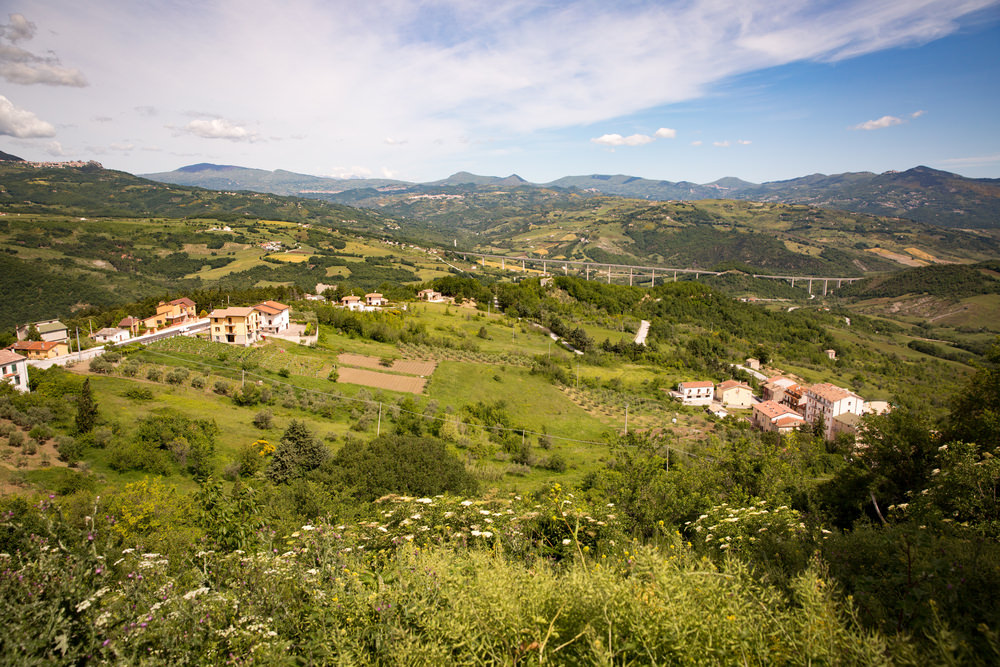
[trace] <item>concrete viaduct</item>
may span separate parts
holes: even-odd
[[[584,276],[588,280],[606,280],[609,284],[614,280],[627,280],[629,286],[648,284],[655,287],[657,278],[664,282],[677,280],[678,275],[693,275],[695,279],[702,275],[720,275],[724,273],[701,269],[660,267],[592,262],[588,261],[506,256],[484,253],[450,250],[449,255],[461,257],[468,262],[470,257],[484,266],[489,261],[499,264],[500,270],[525,271],[532,270],[550,276],[550,269],[561,270],[567,276],[571,271],[576,275]],[[862,279],[862,277],[835,277],[750,274],[754,278],[789,281],[793,285],[805,283],[809,294],[813,294],[814,283],[817,289],[822,288],[822,295],[842,286]]]

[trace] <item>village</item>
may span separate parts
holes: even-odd
[[[744,381],[727,380],[717,384],[709,380],[679,382],[676,390],[668,391],[672,398],[687,406],[703,406],[717,418],[743,413],[754,428],[768,433],[788,434],[808,424],[819,429],[826,440],[834,440],[843,435],[852,438],[856,437],[862,416],[869,414],[885,414],[891,407],[887,401],[867,401],[853,391],[828,383],[805,385],[799,379],[779,374],[770,377],[760,371],[760,360],[748,358],[745,365],[735,367],[759,381],[759,395],[755,395],[752,387]]]

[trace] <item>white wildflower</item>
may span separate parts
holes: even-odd
[[[423,497],[425,498],[420,498],[415,501],[415,502],[425,504],[430,504],[433,502],[431,498]]]
[[[568,538],[566,538],[562,540],[562,544],[565,545],[570,545],[572,542],[572,540]]]
[[[183,599],[190,600],[195,598],[209,591],[209,587],[199,587],[201,588],[194,589],[188,592],[183,595]]]
[[[311,525],[307,524],[302,526],[300,530],[309,531],[315,530],[315,527]]]

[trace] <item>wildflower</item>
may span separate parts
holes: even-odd
[[[315,530],[315,527],[311,525],[308,524],[301,527],[301,529],[305,531],[310,531]]]
[[[463,506],[469,506],[473,504],[473,501],[469,500],[465,500],[460,503]]]
[[[564,545],[568,545],[571,544],[572,540],[568,538],[566,538],[562,540],[562,544]]]
[[[209,591],[209,587],[202,587],[200,588],[194,589],[186,593],[182,597],[186,600],[190,600],[195,598]]]
[[[76,607],[76,611],[79,613],[84,611],[91,606],[91,600],[87,599],[79,603]]]
[[[415,502],[425,504],[430,504],[433,502],[431,498],[423,497],[425,498],[420,498],[415,501]]]

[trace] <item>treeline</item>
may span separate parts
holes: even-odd
[[[995,260],[973,264],[957,264],[935,265],[907,269],[884,276],[873,277],[845,286],[837,291],[837,296],[863,299],[872,298],[893,298],[908,294],[925,294],[945,298],[961,298],[983,294],[1000,293],[1000,278],[996,277],[1000,269],[1000,261]]]

